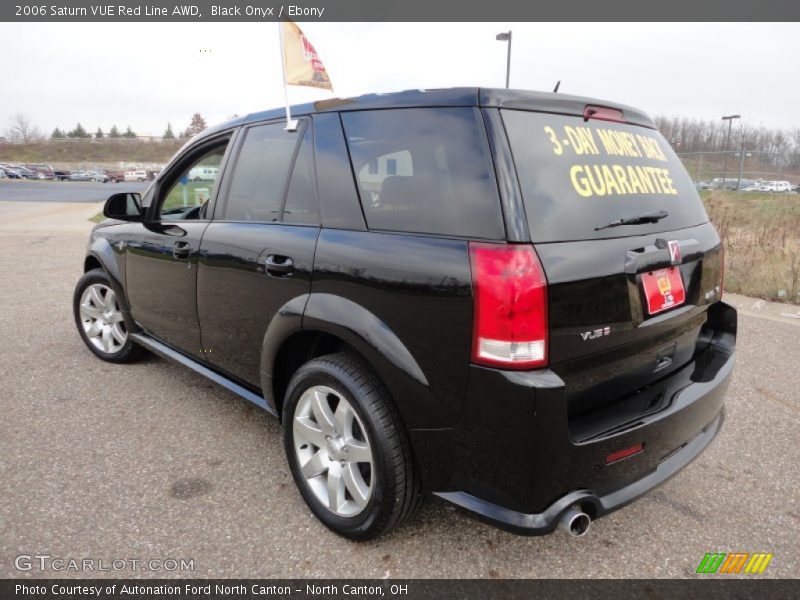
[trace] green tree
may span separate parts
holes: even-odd
[[[104,138],[104,134],[101,128],[99,126],[95,134],[95,138],[100,139]]]
[[[56,127],[53,131],[51,135],[51,139],[61,139],[67,136],[60,130],[60,128]]]
[[[121,137],[120,133],[116,125],[112,125],[112,126],[109,132],[108,137],[113,138],[117,138]]]
[[[122,135],[123,137],[128,138],[137,138],[136,133],[132,130],[130,126],[128,126],[126,130]]]
[[[172,129],[171,124],[172,123],[168,123],[167,127],[163,135],[163,139],[166,140],[171,140],[175,139],[175,135]]]
[[[86,131],[84,127],[79,123],[78,123],[75,128],[67,133],[67,137],[74,138],[86,138],[90,136]]]

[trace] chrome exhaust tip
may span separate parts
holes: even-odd
[[[580,537],[586,534],[590,528],[591,518],[576,506],[572,506],[563,513],[559,521],[559,527],[575,537]]]

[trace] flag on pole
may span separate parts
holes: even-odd
[[[331,81],[324,66],[312,44],[308,40],[300,28],[294,23],[290,21],[281,22],[284,79],[286,85],[305,86],[333,90]]]

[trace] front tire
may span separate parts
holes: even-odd
[[[292,474],[304,500],[315,515],[331,530],[351,540],[367,540],[381,536],[411,517],[419,507],[422,496],[420,480],[416,471],[406,433],[398,413],[381,383],[367,366],[346,352],[317,358],[303,365],[295,374],[289,384],[283,409],[284,445]]]
[[[73,309],[75,322],[81,337],[88,348],[97,356],[106,361],[116,363],[126,363],[136,361],[144,355],[145,350],[133,342],[129,335],[132,329],[132,324],[122,311],[122,303],[113,288],[109,276],[101,269],[94,269],[84,274],[79,280],[76,286],[73,299]]]

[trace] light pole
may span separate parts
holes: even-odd
[[[726,178],[727,158],[728,148],[729,146],[732,122],[735,119],[740,119],[741,115],[731,115],[723,116],[721,120],[727,120],[729,124],[724,151],[723,176],[721,189],[724,191],[725,189]]]
[[[507,59],[506,82],[505,86],[508,90],[510,79],[510,64],[511,52],[512,32],[510,29],[508,32],[500,33],[496,35],[496,40],[501,41],[508,41],[507,52]]]
[[[741,147],[738,179],[737,186],[737,194],[739,194],[741,190],[740,188],[743,172],[744,163],[745,157],[749,157],[753,155],[749,152],[745,152],[745,143],[743,137]]]

